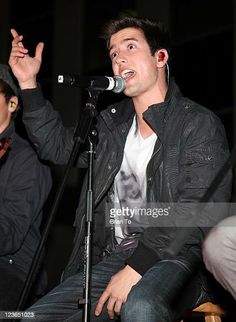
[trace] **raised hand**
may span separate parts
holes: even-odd
[[[21,89],[33,88],[37,87],[36,77],[39,71],[41,65],[42,59],[42,54],[44,45],[41,41],[36,47],[34,57],[29,56],[28,49],[24,47],[23,42],[23,36],[18,34],[15,29],[11,29],[11,33],[13,37],[11,53],[8,62],[11,68],[13,73],[17,79],[19,83]]]

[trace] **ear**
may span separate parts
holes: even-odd
[[[14,113],[16,111],[18,104],[18,97],[16,96],[12,96],[9,102],[9,106],[8,108],[11,113]]]
[[[156,62],[156,66],[159,68],[161,68],[165,66],[169,58],[169,57],[168,53],[166,49],[159,49],[155,54]]]

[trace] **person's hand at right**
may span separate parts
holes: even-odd
[[[11,29],[11,33],[13,37],[11,53],[8,62],[11,68],[13,73],[17,79],[20,87],[22,89],[36,88],[37,84],[36,77],[39,71],[41,65],[42,59],[42,54],[44,45],[41,41],[36,47],[34,57],[29,56],[28,51],[24,46],[22,41],[24,36],[18,34],[15,29]]]

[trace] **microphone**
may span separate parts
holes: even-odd
[[[58,83],[60,83],[71,86],[86,88],[90,88],[98,90],[110,90],[116,93],[120,93],[124,90],[126,85],[125,82],[124,78],[117,76],[110,77],[108,76],[86,76],[70,74],[65,74],[67,75],[59,75],[58,78]]]

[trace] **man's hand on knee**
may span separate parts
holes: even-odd
[[[131,289],[134,285],[138,283],[142,276],[131,267],[128,265],[112,277],[109,283],[99,299],[98,303],[95,310],[95,315],[98,316],[101,314],[105,302],[107,302],[107,310],[110,318],[113,319],[115,314],[119,315],[121,308],[122,304],[126,302],[129,293]]]

